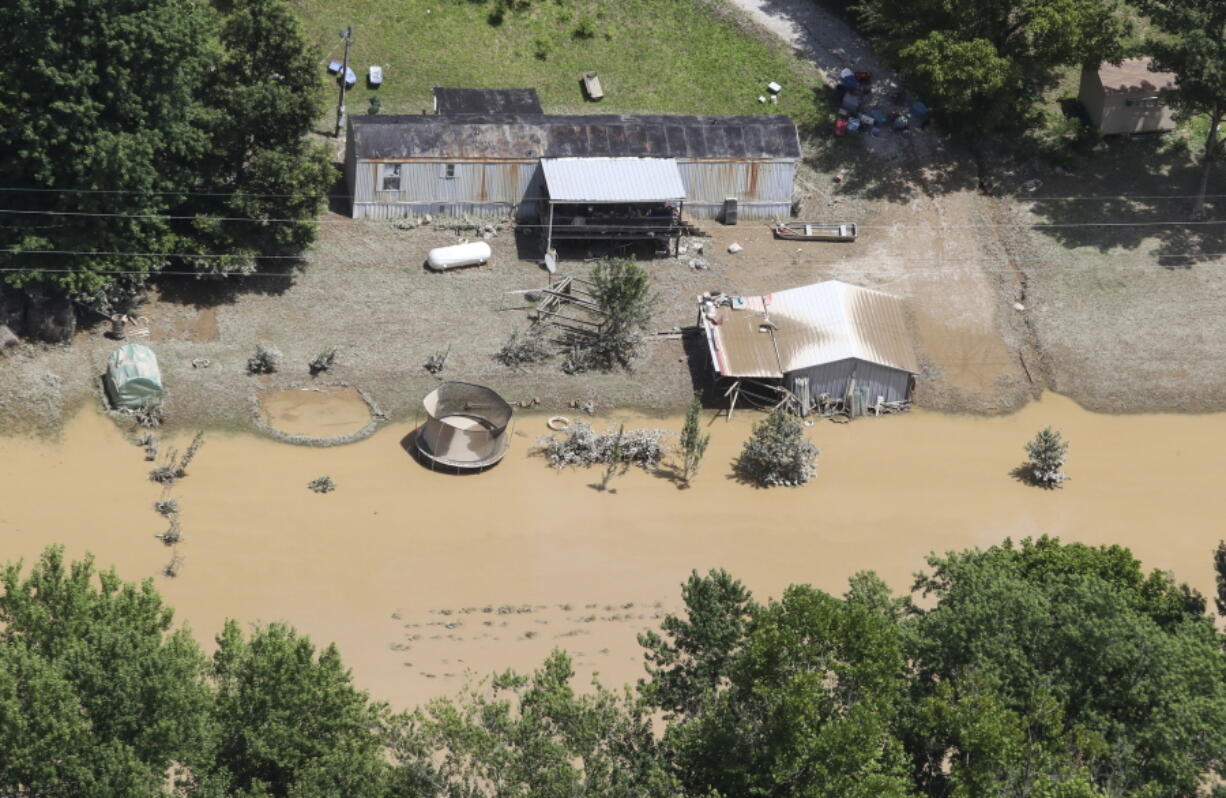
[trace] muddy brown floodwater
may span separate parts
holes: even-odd
[[[633,681],[643,672],[635,635],[679,604],[679,584],[692,569],[728,568],[763,600],[800,581],[840,594],[853,571],[873,568],[901,592],[928,552],[995,544],[1005,538],[1050,533],[1072,541],[1127,544],[1148,568],[1168,569],[1206,594],[1213,592],[1212,550],[1222,533],[1226,494],[1220,489],[1226,416],[1091,415],[1063,397],[1049,395],[1009,417],[980,418],[921,412],[839,425],[821,422],[808,431],[822,450],[817,480],[804,488],[757,490],[731,481],[728,468],[754,417],[712,422],[713,442],[693,489],[681,491],[667,478],[635,472],[613,479],[610,493],[594,490],[597,472],[555,472],[526,452],[545,426],[543,417],[517,417],[512,449],[503,464],[476,476],[431,473],[404,450],[411,423],[392,424],[362,443],[331,449],[300,448],[253,435],[213,433],[170,495],[179,500],[184,538],[178,579],[159,575],[171,552],[152,536],[166,526],[152,508],[162,489],[147,479],[150,464],[105,416],[87,410],[72,417],[58,443],[0,437],[0,560],[34,559],[47,543],[63,542],[73,558],[90,551],[130,580],[153,575],[167,600],[207,647],[227,616],[249,623],[285,620],[322,643],[336,641],[358,684],[401,708],[459,689],[466,673],[535,666],[556,645],[573,652],[583,682],[595,670],[607,684]],[[1048,423],[1062,430],[1072,443],[1066,488],[1048,492],[1025,486],[1010,477],[1033,433]],[[336,492],[316,495],[305,486],[322,474],[333,477]],[[621,416],[632,423],[680,429],[680,419],[653,421]],[[161,444],[186,447],[187,437]]]

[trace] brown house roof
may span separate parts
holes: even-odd
[[[1175,86],[1175,74],[1168,72],[1156,72],[1149,70],[1153,60],[1147,57],[1124,60],[1119,66],[1106,63],[1101,66],[1097,74],[1106,93],[1126,94],[1137,93],[1154,93],[1160,91],[1173,90]]]
[[[718,306],[714,320],[703,318],[716,369],[723,376],[758,378],[779,378],[790,372],[852,358],[918,374],[918,365],[907,329],[901,299],[884,293],[832,280],[745,299],[744,307]]]

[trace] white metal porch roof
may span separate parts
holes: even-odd
[[[596,203],[662,202],[683,200],[686,195],[676,160],[671,158],[542,158],[541,162],[550,198],[553,202]]]

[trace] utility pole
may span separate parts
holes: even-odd
[[[345,43],[345,47],[340,79],[340,88],[334,137],[339,138],[345,115],[345,96],[349,71],[348,66],[348,60],[350,48],[352,27],[347,27],[339,32]]]

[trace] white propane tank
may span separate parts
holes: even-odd
[[[429,251],[427,259],[427,266],[431,269],[437,271],[443,271],[461,267],[479,265],[488,261],[492,254],[490,246],[483,241],[436,248]]]

